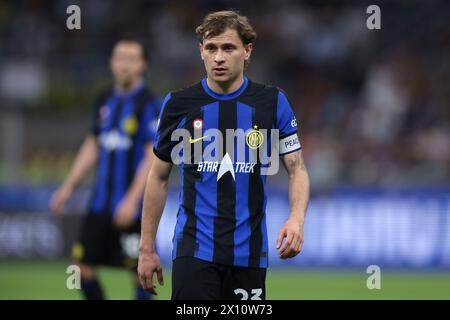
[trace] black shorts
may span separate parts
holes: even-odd
[[[140,220],[138,220],[131,226],[125,229],[119,229],[113,225],[113,220],[111,214],[94,214],[90,213],[85,216],[82,224],[79,242],[74,243],[72,250],[72,256],[75,261],[94,266],[103,265],[136,269],[138,261],[139,251],[140,229]]]
[[[266,268],[256,268],[238,267],[218,264],[205,261],[192,257],[180,257],[173,260],[172,273],[172,300],[265,300],[265,288]]]

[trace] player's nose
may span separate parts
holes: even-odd
[[[214,57],[214,62],[220,64],[218,63],[223,63],[224,61],[224,56],[222,50],[218,50],[215,56]]]

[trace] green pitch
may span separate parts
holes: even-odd
[[[450,299],[450,271],[430,271],[424,272],[399,270],[395,271],[389,270],[381,271],[381,290],[368,290],[366,286],[367,275],[364,269],[339,270],[335,269],[279,269],[271,268],[267,276],[267,299]],[[2,261],[0,265],[0,299],[80,299],[82,294],[77,290],[67,290],[66,285],[67,276],[65,272],[69,262],[60,261],[56,262]],[[108,299],[130,299],[133,295],[132,279],[130,274],[120,269],[103,268],[98,272]],[[157,299],[170,299],[170,272],[166,269],[164,273],[165,285],[157,287],[158,295]]]

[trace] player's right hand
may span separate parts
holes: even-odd
[[[162,269],[159,256],[155,253],[142,253],[139,255],[138,270],[138,274],[140,282],[143,288],[147,291],[152,294],[157,295],[153,281],[153,275],[156,271],[158,281],[160,285],[164,285]]]
[[[63,213],[65,204],[72,194],[73,193],[73,189],[64,185],[63,185],[55,191],[50,200],[50,207],[53,213],[57,215],[61,215]]]

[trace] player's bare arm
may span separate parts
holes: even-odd
[[[51,210],[56,214],[62,214],[64,210],[64,206],[66,202],[70,197],[78,184],[87,172],[96,164],[98,157],[98,147],[96,137],[93,135],[88,135],[85,139],[79,150],[68,175],[64,182],[57,190],[52,197],[50,203]]]
[[[153,274],[156,272],[159,284],[163,286],[163,275],[159,257],[156,252],[155,243],[156,235],[159,223],[162,215],[166,200],[168,187],[168,182],[172,164],[163,161],[154,156],[151,168],[148,175],[144,195],[144,201],[141,227],[142,225],[140,244],[140,251],[138,269],[139,278],[144,289],[156,295],[155,287],[153,283]]]
[[[146,146],[146,150],[144,158],[141,161],[131,184],[127,192],[120,203],[118,207],[114,218],[114,222],[117,227],[125,228],[129,226],[137,219],[136,212],[138,212],[138,207],[144,190],[147,177],[150,169],[153,156],[153,144],[149,142]]]
[[[306,211],[309,198],[309,178],[302,154],[301,150],[288,154],[282,157],[283,163],[288,173],[289,180],[288,184],[290,205],[291,209],[290,215],[280,231],[277,240],[277,248],[279,252],[279,257],[282,259],[290,258],[294,257],[300,253],[304,240],[304,235],[303,228],[305,220]]]

